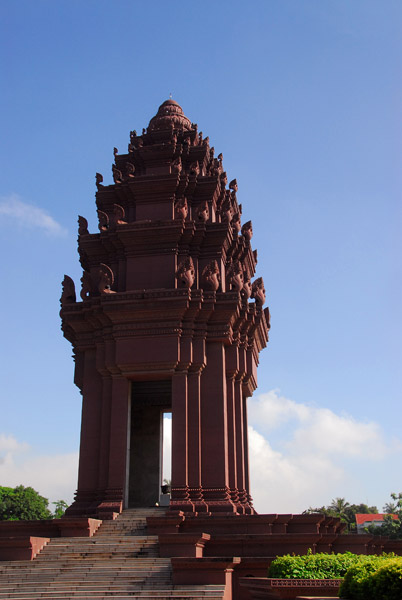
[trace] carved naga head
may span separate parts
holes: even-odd
[[[193,262],[191,257],[189,257],[182,262],[181,262],[176,272],[176,277],[178,281],[178,287],[190,289],[195,281],[195,271]]]
[[[241,264],[236,260],[230,267],[228,271],[229,280],[232,290],[240,292],[242,290],[244,283],[244,279],[243,270]]]
[[[217,291],[219,287],[220,280],[220,276],[218,264],[216,260],[213,260],[203,269],[201,278],[202,282],[202,288],[206,290],[213,291]]]
[[[256,304],[261,307],[265,302],[266,298],[266,293],[263,280],[261,276],[253,282],[252,287],[252,292],[251,297],[255,299]]]
[[[102,294],[107,294],[116,293],[110,289],[114,282],[114,277],[112,269],[107,265],[101,263],[98,270],[99,281],[98,284],[98,291]]]
[[[62,295],[60,301],[62,307],[67,304],[75,303],[76,301],[75,285],[72,279],[68,275],[64,275],[64,278],[62,284]]]
[[[243,225],[241,232],[244,238],[248,241],[250,241],[253,235],[252,223],[250,220]]]
[[[243,282],[242,295],[245,300],[247,300],[251,297],[252,291],[252,287],[250,278],[248,277],[246,273],[244,273]]]
[[[197,217],[200,222],[204,222],[208,221],[209,217],[209,209],[208,202],[204,200],[199,206],[197,210]]]
[[[176,201],[175,206],[175,213],[178,219],[179,218],[180,218],[184,220],[187,218],[188,212],[188,208],[187,199],[185,198],[181,198]]]
[[[231,224],[233,229],[236,233],[239,233],[241,229],[241,224],[240,213],[238,212],[236,212],[233,217]]]

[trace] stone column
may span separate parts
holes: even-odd
[[[193,511],[193,504],[190,502],[188,480],[188,395],[187,372],[183,371],[174,374],[172,378],[172,480],[170,508],[176,510]]]
[[[101,427],[101,443],[99,461],[99,491],[105,491],[108,485],[109,464],[110,442],[111,403],[112,387],[112,378],[109,376],[104,376],[102,383],[102,404]]]
[[[98,507],[98,511],[101,516],[103,512],[121,512],[123,505],[124,493],[126,482],[126,465],[128,433],[128,410],[129,404],[130,384],[129,380],[121,376],[113,376],[111,388],[110,436],[108,475],[108,485],[103,498]]]
[[[78,484],[75,501],[67,511],[69,515],[90,513],[95,510],[94,506],[98,493],[99,455],[101,436],[102,387],[102,379],[96,368],[96,350],[86,350],[84,360],[82,391],[83,396],[81,430]]]
[[[190,499],[194,505],[195,512],[205,512],[207,509],[202,497],[201,482],[201,392],[200,371],[189,372],[188,379],[188,482]]]
[[[236,460],[237,485],[238,493],[238,512],[244,513],[245,511],[244,507],[247,502],[247,498],[245,486],[244,443],[243,403],[242,390],[242,376],[240,375],[236,377],[234,384],[234,394],[235,398],[234,402],[235,422],[235,428]]]
[[[201,434],[202,486],[203,496],[210,512],[235,512],[235,508],[230,498],[228,470],[228,438],[227,415],[227,396],[225,358],[225,351],[222,342],[206,343],[207,362],[201,378],[202,401],[201,406]]]
[[[247,502],[245,508],[245,512],[253,514],[254,510],[252,506],[252,498],[250,494],[249,477],[249,468],[248,445],[248,432],[247,409],[247,398],[243,395],[243,435],[244,439],[243,443],[244,453],[244,462],[245,482],[245,486]]]

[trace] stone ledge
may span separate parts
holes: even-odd
[[[67,518],[31,521],[6,521],[0,522],[0,539],[14,537],[25,537],[29,536],[50,538],[53,537],[92,537],[102,523],[100,519],[84,518]]]
[[[211,536],[205,533],[186,534],[184,533],[172,533],[170,534],[162,534],[158,536],[159,544],[160,557],[185,557],[202,558],[205,543],[209,541]]]
[[[278,599],[297,600],[297,598],[309,597],[316,598],[337,598],[342,579],[290,579],[268,578],[239,578],[240,586],[246,588],[252,599]]]
[[[0,538],[0,561],[10,561],[33,560],[42,549],[50,540],[49,538],[30,536],[20,536],[16,537],[4,537]]]

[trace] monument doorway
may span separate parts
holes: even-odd
[[[144,507],[155,506],[159,501],[162,479],[163,451],[163,421],[164,413],[171,411],[172,402],[171,380],[132,382],[131,395],[131,405],[129,427],[128,486],[128,507]]]

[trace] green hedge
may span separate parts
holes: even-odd
[[[268,577],[274,578],[329,579],[345,578],[340,588],[339,596],[347,600],[402,600],[402,557],[398,557],[393,554],[379,556],[373,555],[358,555],[348,552],[340,554],[329,554],[323,553],[313,554],[310,549],[306,555],[286,555],[278,557],[272,562],[268,572]]]
[[[366,556],[364,561],[350,567],[345,575],[344,580],[340,588],[340,597],[349,600],[402,600],[402,557],[383,556],[379,557],[372,557]]]
[[[268,572],[268,577],[275,578],[296,578],[319,579],[336,579],[344,576],[349,567],[350,567],[360,560],[360,556],[349,552],[336,554],[318,553],[313,555],[310,549],[306,555],[286,555],[278,557],[271,563]]]

